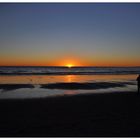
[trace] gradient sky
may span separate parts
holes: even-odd
[[[36,3],[28,4],[13,4],[5,4],[1,3],[0,6],[0,65],[35,65],[42,66],[53,65],[62,66],[70,63],[77,66],[140,66],[140,4],[128,3],[122,4],[98,3],[64,3],[57,3],[34,4]]]

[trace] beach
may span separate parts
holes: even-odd
[[[140,137],[140,96],[137,92],[136,78],[138,74],[127,74],[132,72],[132,70],[138,73],[140,68],[97,68],[97,73],[100,69],[101,74],[88,74],[89,71],[95,72],[96,68],[73,68],[69,69],[56,67],[52,68],[45,67],[41,68],[36,67],[26,68],[5,67],[0,69],[8,74],[0,75],[0,137]],[[49,70],[57,73],[62,73],[65,75],[37,75],[33,73],[37,71],[39,73]],[[127,72],[124,74],[112,74],[117,71],[122,71],[122,69]],[[71,71],[76,73],[73,75],[67,73]],[[16,74],[24,71],[23,75]],[[32,75],[25,74],[31,71]],[[77,76],[77,71],[81,73]],[[84,75],[80,74],[85,71]]]
[[[40,3],[32,2],[28,3],[4,2],[0,3],[0,137],[140,137],[140,93],[138,94],[140,83],[140,3],[134,3],[90,2],[86,1],[78,3],[70,2],[54,3],[46,2]]]
[[[123,92],[121,93],[97,94],[71,95],[64,96],[60,97],[54,97],[37,99],[5,100],[0,100],[0,108],[1,112],[0,119],[0,136],[3,137],[43,137],[89,137],[140,137],[140,96],[135,92]]]

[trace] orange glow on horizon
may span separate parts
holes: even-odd
[[[64,66],[70,68],[76,66],[87,66],[82,64],[85,64],[80,62],[82,61],[76,58],[70,58],[72,59],[68,58],[61,58],[59,61],[58,63],[58,61],[53,63],[54,65],[59,66]]]
[[[74,58],[70,58],[62,57],[64,58],[60,58],[56,60],[55,58],[55,60],[51,59],[52,60],[45,59],[39,58],[41,59],[30,59],[26,60],[25,58],[25,60],[19,59],[1,59],[0,62],[0,66],[65,66],[71,68],[71,67],[84,66],[82,67],[87,66],[116,66],[120,67],[119,66],[129,67],[134,66],[140,66],[140,62],[135,60],[121,60],[123,59],[116,60],[110,59],[112,60],[105,60],[94,58],[93,60],[92,58],[89,60],[82,58],[78,58],[72,57]]]

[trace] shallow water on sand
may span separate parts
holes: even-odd
[[[2,75],[4,76],[0,76],[0,85],[9,84],[15,84],[18,88],[18,84],[29,84],[33,85],[33,88],[26,88],[28,87],[9,89],[3,89],[1,85],[0,94],[0,99],[17,99],[22,98],[20,99],[27,98],[40,98],[54,96],[74,95],[77,94],[85,94],[89,93],[93,94],[98,93],[103,93],[118,92],[122,91],[127,92],[134,91],[134,93],[137,89],[136,83],[136,79],[137,75],[68,75],[54,76],[50,75],[44,76],[35,75],[23,76],[6,76]],[[57,83],[75,83],[73,84],[80,83],[93,83],[93,85],[97,83],[98,84],[97,86],[99,87],[94,86],[93,89],[81,89],[82,85],[79,87],[74,86],[74,89],[72,89],[70,84],[70,87],[66,88],[63,85],[63,88],[59,87],[55,87],[51,89],[49,88],[41,88],[42,83],[43,84],[56,84],[57,86]],[[106,86],[109,82],[109,86],[105,87],[104,87],[102,83],[103,81]],[[115,85],[116,83],[119,83],[119,86]]]
[[[129,81],[133,80],[134,82],[136,79],[137,75],[60,75],[55,76],[51,75],[52,76],[48,75],[42,75],[44,76],[40,75],[39,76],[37,75],[27,75],[17,76],[19,75],[15,76],[10,76],[2,75],[4,76],[0,76],[0,84],[47,84],[51,83],[68,82],[87,82],[104,81],[121,81],[125,80]]]

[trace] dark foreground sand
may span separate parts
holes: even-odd
[[[11,100],[0,100],[0,136],[3,137],[30,137],[28,136],[35,137],[40,136],[53,137],[90,137],[135,137],[140,137],[140,95],[137,95],[137,93],[121,93],[97,94],[79,95],[71,96],[55,97],[40,99]]]

